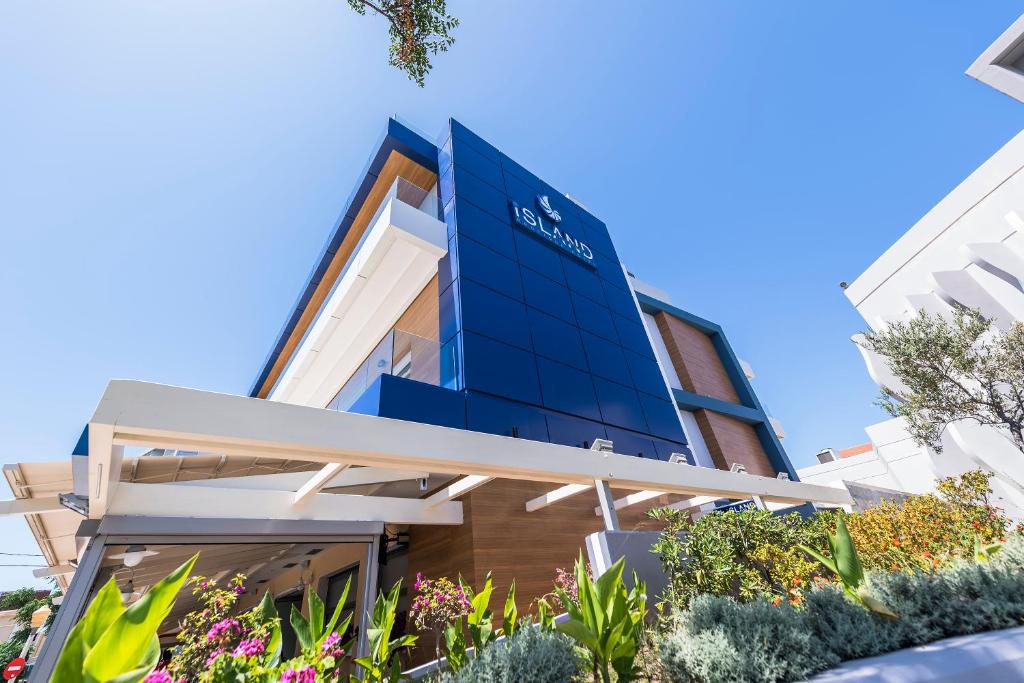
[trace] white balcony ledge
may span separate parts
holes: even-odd
[[[357,247],[351,261],[331,293],[268,399],[316,407],[324,407],[374,348],[380,339],[388,333],[411,303],[437,272],[438,261],[447,252],[447,231],[445,223],[391,195],[384,203],[376,220]]]

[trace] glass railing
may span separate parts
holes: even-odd
[[[412,207],[420,210],[436,218],[437,213],[436,206],[436,198],[433,192],[426,190],[411,182],[399,176],[395,180],[381,200],[373,217],[367,225],[367,233],[374,226],[391,199],[396,199]]]
[[[328,405],[328,409],[347,411],[379,376],[387,374],[437,386],[447,386],[451,384],[455,375],[454,345],[445,345],[443,352],[439,342],[399,330],[393,330],[384,337],[349,379]]]

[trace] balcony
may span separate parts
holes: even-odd
[[[382,340],[389,336],[404,311],[436,274],[439,260],[447,252],[447,227],[437,218],[436,193],[425,190],[402,178],[397,178],[386,193],[319,311],[316,319],[303,339],[269,399],[318,407],[327,406],[339,392],[339,381],[354,376]],[[395,358],[384,364],[393,367]]]
[[[327,409],[347,411],[375,380],[381,375],[392,375],[436,386],[450,383],[454,376],[456,365],[451,344],[442,351],[438,342],[399,330],[394,330],[384,337],[338,392],[328,405]]]

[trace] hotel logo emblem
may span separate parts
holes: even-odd
[[[595,267],[593,252],[587,243],[569,233],[566,227],[559,227],[562,220],[561,214],[552,206],[549,196],[540,194],[536,196],[536,209],[520,205],[514,200],[510,201],[510,207],[515,225],[556,246],[591,267]]]
[[[561,217],[558,211],[553,208],[547,195],[538,195],[536,199],[537,205],[546,217],[554,223],[558,223],[561,222]]]

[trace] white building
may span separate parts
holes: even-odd
[[[844,290],[846,295],[873,331],[881,329],[892,321],[908,319],[922,309],[934,314],[949,315],[957,305],[978,309],[1004,330],[1015,321],[1024,321],[1024,132],[1020,132],[925,215]],[[916,493],[933,490],[935,479],[978,468],[993,472],[997,501],[1013,518],[1024,519],[1024,457],[999,430],[964,423],[951,425],[943,436],[943,453],[914,444],[901,419],[892,419],[866,428],[874,451],[801,469],[800,480],[818,483],[856,482]],[[1024,20],[1023,16],[975,62],[967,73],[1024,102]],[[899,393],[900,382],[894,378],[882,358],[859,347],[872,380]]]

